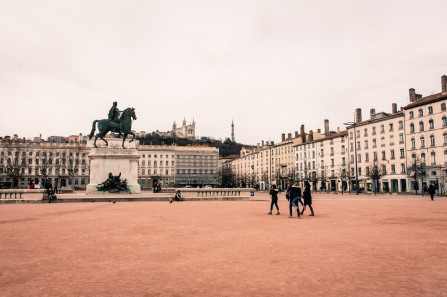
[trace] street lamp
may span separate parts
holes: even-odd
[[[251,180],[252,184],[252,188],[254,188],[254,165],[251,165],[252,171],[252,176]]]
[[[357,125],[355,121],[354,122],[350,122],[344,123],[344,125],[351,126],[355,127],[354,128],[354,140],[355,158],[355,167],[356,185],[356,189],[357,195],[359,195],[359,191],[358,176],[357,158],[357,150],[356,133],[356,125]]]

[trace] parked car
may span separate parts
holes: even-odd
[[[212,188],[212,186],[210,185],[205,185],[204,188]]]

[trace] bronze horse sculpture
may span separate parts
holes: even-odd
[[[98,128],[99,132],[95,135],[94,145],[97,149],[96,141],[98,137],[103,140],[108,147],[108,142],[103,137],[109,132],[121,133],[122,128],[123,138],[122,147],[125,148],[124,143],[126,139],[129,134],[133,136],[130,142],[134,141],[136,135],[131,131],[132,121],[137,119],[134,108],[126,108],[122,113],[120,117],[121,129],[120,128],[120,124],[112,121],[108,119],[97,120],[93,121],[92,129],[89,135],[89,139],[93,138],[96,128],[96,123],[98,123]]]

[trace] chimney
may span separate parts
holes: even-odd
[[[355,112],[355,116],[356,122],[357,124],[362,122],[362,116],[361,109],[359,108],[357,108]]]
[[[295,131],[295,138],[298,138],[299,136],[299,135],[298,131]]]
[[[376,109],[372,108],[370,110],[370,119],[372,119],[375,114],[375,110]]]
[[[445,75],[444,74],[441,78],[442,92],[442,93],[446,93],[447,91],[447,76]]]
[[[291,140],[292,138],[292,133],[288,133],[288,140]]]
[[[258,144],[257,142],[257,148],[259,151],[260,146],[259,142]]]
[[[321,134],[321,129],[317,129],[317,133]]]
[[[421,98],[422,100],[422,94],[416,94],[416,101],[420,100]]]
[[[309,132],[309,141],[313,141],[313,132],[311,129]]]
[[[410,88],[409,91],[409,95],[410,103],[412,103],[416,101],[416,97],[415,90],[414,88]]]
[[[337,133],[340,133],[340,127],[337,127]]]
[[[392,105],[392,113],[395,114],[397,113],[397,105],[398,104],[394,103]]]
[[[274,146],[274,141],[271,141],[271,146]]]
[[[330,120],[326,119],[324,121],[324,133],[327,137],[330,133],[329,128],[329,121]]]
[[[285,140],[285,133],[282,133],[282,139],[281,137],[283,143]]]
[[[302,141],[302,143],[305,143],[306,142],[306,138],[304,130],[305,129],[303,124],[302,126],[301,124],[300,133]]]
[[[262,140],[262,147],[264,147],[264,140]]]
[[[400,107],[400,111],[402,112],[403,111],[403,107]]]

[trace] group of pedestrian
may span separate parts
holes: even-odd
[[[161,185],[160,183],[156,183],[154,186],[153,191],[153,193],[160,193],[161,191]]]
[[[314,212],[312,206],[312,199],[309,182],[306,181],[304,184],[305,186],[304,192],[301,191],[301,188],[297,182],[293,186],[289,187],[286,193],[286,197],[289,202],[289,214],[290,212],[289,218],[293,218],[293,208],[297,213],[298,220],[300,219],[306,209],[306,206],[308,206],[311,212],[310,216],[314,216]],[[278,201],[278,190],[275,185],[272,185],[272,188],[269,193],[271,196],[271,202],[270,211],[267,215],[272,215],[273,207],[274,205],[276,207],[277,211],[276,215],[280,215],[280,213],[277,201]],[[300,203],[303,209],[300,211],[299,207]]]

